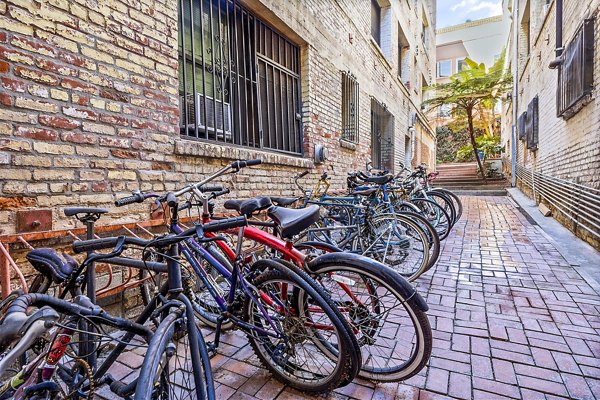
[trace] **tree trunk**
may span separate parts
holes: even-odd
[[[482,161],[478,156],[477,147],[475,139],[475,133],[473,123],[473,109],[471,108],[467,110],[468,128],[471,142],[473,149],[479,168],[481,172],[483,181],[487,183],[486,175]]]

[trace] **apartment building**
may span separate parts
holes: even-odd
[[[598,20],[600,0],[589,0],[577,2],[558,0],[518,0],[518,9],[512,9],[512,1],[505,2],[511,7],[513,26],[517,31],[517,42],[512,35],[508,42],[507,68],[513,69],[517,93],[503,111],[503,125],[502,140],[506,147],[505,170],[510,173],[514,162],[516,185],[538,202],[552,209],[552,215],[578,235],[600,248],[600,118],[599,87],[600,71],[600,24]]]
[[[290,195],[294,193],[293,176],[301,171],[329,171],[337,188],[343,187],[347,170],[362,169],[369,158],[379,167],[395,170],[401,161],[435,163],[435,135],[421,107],[423,88],[433,82],[435,70],[435,0],[310,0],[299,2],[264,0],[116,0],[80,1],[54,0],[34,2],[10,0],[0,2],[0,162],[2,170],[0,193],[0,235],[17,232],[16,212],[44,208],[51,213],[50,223],[24,230],[56,229],[73,226],[62,214],[62,207],[73,205],[112,206],[114,199],[136,190],[163,192],[193,182],[232,159],[262,158],[263,164],[232,177],[227,183],[235,195],[243,197],[267,193]],[[149,218],[147,204],[112,210],[104,224]]]

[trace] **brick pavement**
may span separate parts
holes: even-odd
[[[433,399],[452,398],[489,400],[510,398],[541,399],[570,398],[592,399],[600,396],[600,297],[564,259],[543,234],[522,215],[506,197],[463,197],[465,209],[463,216],[443,245],[438,266],[417,281],[419,292],[425,296],[430,307],[429,316],[434,332],[433,354],[428,367],[418,375],[402,383],[380,384],[359,380],[325,397],[329,399]],[[213,359],[218,399],[243,399],[282,400],[308,398],[303,394],[283,386],[262,369],[241,333],[230,333],[224,339],[219,354]]]

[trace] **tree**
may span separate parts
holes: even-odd
[[[494,108],[502,95],[512,87],[512,77],[509,72],[504,72],[504,62],[505,54],[504,50],[498,60],[488,70],[483,63],[479,64],[468,58],[465,59],[467,67],[450,77],[450,82],[432,85],[426,89],[435,91],[434,96],[423,103],[436,108],[446,104],[452,106],[451,114],[455,121],[465,123],[470,137],[472,148],[485,182],[486,176],[482,163],[477,154],[477,144],[475,139],[476,125],[483,128],[492,135],[495,118]]]

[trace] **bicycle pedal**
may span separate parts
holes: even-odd
[[[206,342],[208,354],[209,354],[209,358],[212,358],[218,354],[217,349],[217,348],[214,343],[215,342]]]

